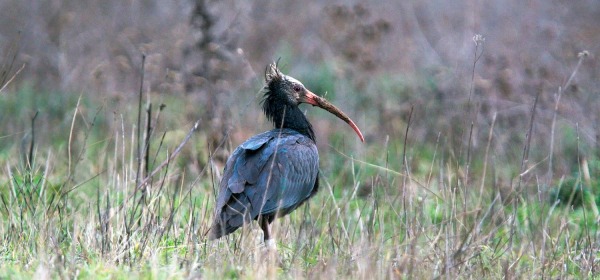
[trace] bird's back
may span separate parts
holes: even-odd
[[[291,129],[275,129],[257,135],[249,139],[237,148],[227,161],[220,185],[214,219],[210,234],[212,239],[231,233],[244,224],[261,217],[271,220],[277,215],[281,216],[286,215],[295,209],[314,194],[318,188],[318,154],[315,142],[306,136]]]

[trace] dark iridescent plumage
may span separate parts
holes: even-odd
[[[318,172],[319,158],[312,126],[298,107],[299,103],[307,103],[326,109],[348,123],[364,141],[359,129],[345,114],[328,102],[309,91],[296,79],[282,74],[274,64],[270,64],[265,75],[266,82],[263,109],[268,119],[272,121],[276,128],[250,138],[237,148],[227,161],[219,188],[219,194],[217,198],[214,219],[209,235],[212,240],[232,232],[253,220],[259,220],[264,233],[264,241],[271,239],[269,225],[275,217],[289,214],[317,192],[318,188]]]
[[[281,217],[291,212],[314,194],[318,188],[318,154],[315,143],[309,138],[291,129],[275,129],[255,136],[249,139],[237,148],[227,162],[220,186],[220,192],[217,202],[215,224],[212,229],[211,237],[216,238],[234,231],[243,225],[261,216],[271,222],[278,213]]]

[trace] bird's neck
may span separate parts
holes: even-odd
[[[280,104],[270,104],[263,104],[266,106],[263,107],[264,111],[268,118],[272,121],[276,129],[283,128],[287,128],[292,129],[306,136],[315,141],[315,135],[312,126],[309,122],[304,113],[300,110],[298,106],[292,106],[279,103]]]

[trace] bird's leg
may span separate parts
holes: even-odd
[[[264,237],[264,242],[266,247],[271,248],[275,248],[275,240],[273,239],[272,238],[270,230],[271,230],[269,219],[263,216],[260,220],[260,224],[262,231],[263,229]]]
[[[261,258],[261,263],[265,263],[263,264],[266,265],[267,275],[275,275],[274,266],[268,264],[276,263],[279,264],[279,267],[283,267],[282,262],[277,251],[275,240],[271,234],[270,218],[266,217],[262,217],[259,221],[260,226],[263,231],[264,235],[264,247],[262,251]]]

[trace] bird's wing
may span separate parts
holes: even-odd
[[[271,140],[274,137],[266,132],[252,137],[236,148],[232,154],[228,159],[224,169],[223,175],[219,187],[219,193],[216,200],[215,217],[218,217],[226,203],[230,200],[232,193],[238,193],[242,192],[246,183],[246,180],[253,171],[248,170],[244,171],[243,169],[247,168],[256,170],[246,163],[248,157],[258,153],[257,150],[261,149],[264,144]]]
[[[259,215],[272,215],[279,211],[279,215],[286,215],[300,205],[314,193],[318,172],[318,154],[315,143],[304,136],[298,134],[279,139],[274,139],[270,144],[275,150],[267,164],[260,173],[258,180],[255,184],[246,186],[245,192],[249,197],[253,207],[261,207],[258,209],[253,209],[253,218]]]
[[[249,139],[237,148],[227,162],[220,185],[220,189],[215,212],[215,218],[210,237],[215,238],[231,232],[260,215],[272,215],[279,210],[281,215],[285,215],[294,209],[313,194],[318,172],[318,153],[315,145],[310,139],[294,131],[285,130],[281,133],[277,130],[273,130],[255,136]]]

